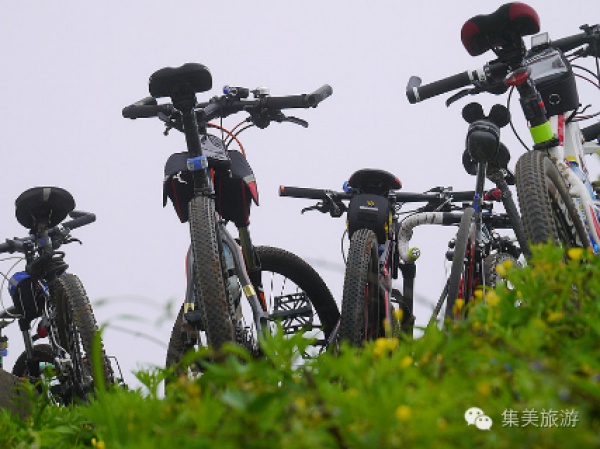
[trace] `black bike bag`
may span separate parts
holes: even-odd
[[[347,213],[349,238],[351,238],[354,232],[360,229],[368,229],[374,232],[377,236],[378,241],[382,243],[386,241],[388,237],[391,221],[391,215],[389,202],[387,198],[379,195],[369,194],[360,194],[353,197],[350,201]]]
[[[561,51],[553,48],[549,48],[541,52],[527,56],[524,62],[531,69],[531,78],[534,80],[536,87],[540,93],[544,103],[548,117],[558,115],[578,108],[580,103],[574,74],[571,66],[569,62]]]
[[[225,219],[232,222],[238,227],[243,227],[249,225],[250,209],[253,200],[258,206],[258,193],[256,180],[252,170],[246,158],[238,151],[228,151],[231,164],[229,171],[216,171],[214,180],[216,196],[216,209],[221,215]]]
[[[31,321],[41,316],[44,303],[44,298],[42,293],[34,283],[30,276],[25,272],[17,272],[10,279],[8,289],[18,314],[21,314],[27,321]]]
[[[209,158],[209,167],[214,168],[214,180],[216,197],[215,206],[218,213],[226,220],[234,222],[237,227],[245,226],[249,223],[250,207],[252,199],[258,205],[258,194],[254,175],[245,157],[237,151],[226,151],[226,164],[223,158],[216,164],[208,153],[203,153]],[[165,176],[163,184],[163,207],[167,202],[167,198],[170,199],[181,222],[187,222],[189,217],[188,203],[194,196],[192,174],[187,167],[188,151],[171,155],[165,166]]]

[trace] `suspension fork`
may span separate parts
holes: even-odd
[[[245,251],[249,250],[244,248],[244,244],[238,245],[229,232],[222,226],[220,232],[223,240],[231,249],[237,276],[242,286],[243,291],[251,307],[256,328],[264,331],[266,330],[269,316],[263,303],[264,299],[264,292],[261,299],[257,293],[250,277],[250,271],[246,262],[246,258]],[[240,242],[242,242],[241,236],[244,235],[245,239],[250,237],[246,227],[246,232],[242,232],[240,227]]]
[[[252,242],[248,226],[238,227],[240,246],[242,250],[243,259],[246,265],[248,275],[253,287],[255,290],[264,312],[268,310],[262,282],[261,269],[260,261],[256,253],[256,251]]]
[[[531,254],[526,236],[524,230],[522,221],[511,192],[501,170],[496,170],[488,174],[488,178],[502,191],[502,201],[511,223],[521,250],[527,259]]]
[[[19,327],[23,336],[24,346],[28,371],[30,375],[37,375],[39,369],[39,365],[35,363],[33,352],[33,344],[32,339],[30,333],[30,321],[24,318],[18,320]]]

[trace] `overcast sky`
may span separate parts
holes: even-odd
[[[148,95],[147,77],[159,68],[191,62],[204,63],[212,72],[214,89],[198,97],[202,101],[219,94],[222,85],[269,86],[273,95],[308,93],[328,82],[335,94],[316,109],[296,112],[311,124],[308,129],[288,124],[246,131],[241,137],[258,181],[261,205],[253,209],[251,231],[255,243],[283,247],[314,263],[339,302],[344,274],[339,244],[346,221],[317,213],[300,215],[300,210],[311,202],[277,197],[279,184],[338,189],[356,169],[367,167],[388,169],[402,180],[405,191],[423,191],[438,185],[472,190],[475,180],[464,172],[460,161],[467,127],[459,113],[467,98],[446,109],[443,96],[412,106],[405,98],[405,85],[411,75],[420,75],[425,83],[485,64],[493,54],[471,58],[460,43],[460,26],[473,15],[492,12],[502,1],[312,1],[116,1],[88,2],[56,0],[52,2],[1,2],[0,13],[2,167],[0,198],[2,239],[26,234],[14,218],[14,200],[22,191],[36,185],[58,185],[72,192],[79,209],[97,213],[97,222],[73,233],[85,243],[65,247],[72,272],[80,276],[95,306],[98,321],[110,324],[104,335],[107,352],[118,357],[129,385],[138,385],[131,372],[143,366],[163,365],[174,315],[185,293],[184,257],[189,243],[188,226],[180,223],[170,205],[162,209],[163,166],[170,153],[185,150],[184,136],[175,132],[164,138],[162,123],[155,119],[133,121],[122,119],[121,108]],[[432,227],[416,230],[413,242],[423,251],[417,270],[418,323],[424,323],[444,284],[446,244],[455,229]],[[540,15],[542,28],[555,38],[577,33],[579,25],[599,22],[596,0],[572,1],[573,8],[566,14],[564,1],[534,0],[528,2]],[[16,323],[11,331],[11,352],[5,366],[11,367],[22,348]],[[502,138],[512,151],[511,169],[523,150],[507,129]],[[110,325],[147,333],[164,345],[123,333]],[[492,104],[506,100],[487,95],[476,98],[488,109]],[[240,114],[224,122],[230,127],[245,118]],[[523,118],[515,102],[511,109],[518,122]],[[3,292],[4,305],[11,304],[7,292]],[[1,262],[4,274],[11,265]],[[170,315],[167,304],[175,304]],[[103,298],[109,305],[96,303]]]

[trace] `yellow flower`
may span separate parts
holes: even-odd
[[[294,399],[294,404],[297,410],[304,410],[306,407],[306,399],[302,397],[298,397]]]
[[[559,311],[554,311],[556,312],[551,312],[548,316],[547,321],[550,323],[558,322],[564,318],[564,313]]]
[[[395,410],[396,418],[400,421],[405,421],[411,418],[412,412],[410,407],[406,405],[401,405]]]
[[[491,291],[487,293],[486,298],[486,304],[491,307],[495,307],[496,306],[500,303],[500,299],[498,295],[493,291]]]
[[[491,392],[491,387],[489,383],[484,381],[479,383],[476,386],[476,390],[483,396],[488,396]]]
[[[412,365],[414,361],[412,357],[408,355],[404,356],[400,363],[400,365],[402,368],[406,368]]]
[[[500,276],[504,277],[506,274],[506,267],[502,264],[498,264],[495,268],[496,271]]]
[[[483,296],[483,289],[479,288],[477,288],[474,292],[473,294],[476,299],[481,299]]]
[[[453,307],[453,311],[454,313],[458,313],[463,309],[465,302],[463,298],[457,298]]]
[[[583,255],[583,248],[577,248],[579,247],[575,248],[569,248],[567,252],[568,257],[572,260],[573,260],[577,261],[582,259]]]
[[[104,442],[96,440],[96,438],[92,438],[91,441],[92,446],[96,449],[105,449],[105,447],[106,447]]]
[[[402,309],[394,309],[393,313],[395,321],[402,322],[404,313]]]
[[[380,356],[387,352],[395,350],[399,345],[399,339],[394,337],[395,338],[378,338],[375,342],[374,353],[376,356]]]

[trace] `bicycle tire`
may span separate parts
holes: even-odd
[[[590,240],[584,225],[562,177],[548,156],[540,151],[531,151],[522,155],[517,162],[515,171],[516,185],[523,225],[527,239],[534,244],[545,243],[549,241],[569,247],[574,246],[587,247],[591,246]]]
[[[12,370],[12,375],[30,380],[39,378],[41,374],[39,367],[39,363],[45,363],[54,364],[55,362],[54,354],[51,346],[47,344],[39,344],[33,346],[33,362],[37,368],[35,372],[29,372],[29,368],[27,362],[28,361],[26,351],[22,352],[16,360]],[[43,392],[42,386],[38,384],[36,388],[39,393]]]
[[[455,239],[450,274],[448,280],[448,287],[445,316],[449,318],[455,318],[454,307],[456,301],[461,295],[466,304],[470,298],[470,293],[467,287],[474,284],[473,274],[472,270],[466,271],[472,262],[472,255],[467,252],[473,248],[475,237],[474,209],[470,207],[464,210]]]
[[[39,370],[36,372],[30,373],[27,364],[27,354],[24,350],[16,360],[12,370],[12,374],[20,378],[39,377],[40,373]],[[33,346],[33,360],[37,363],[50,363],[54,364],[55,362],[53,351],[51,346],[47,344],[39,344]]]
[[[339,335],[340,340],[346,341],[352,345],[358,346],[367,340],[374,340],[385,335],[383,319],[390,318],[385,312],[379,293],[378,244],[376,234],[364,228],[353,232],[349,247],[344,280]]]
[[[338,322],[340,314],[336,303],[329,289],[319,274],[305,261],[291,252],[278,248],[266,246],[259,246],[255,248],[260,263],[263,276],[263,284],[267,304],[274,305],[277,288],[279,295],[288,294],[282,291],[283,287],[287,288],[286,292],[304,292],[316,313],[323,333],[323,341],[327,340]],[[166,367],[176,366],[180,361],[186,352],[202,344],[198,331],[185,323],[183,316],[183,305],[175,319],[168,346],[166,361]],[[265,273],[271,273],[271,282],[265,282]],[[274,279],[275,274],[281,276],[285,279],[278,282]]]
[[[95,384],[92,352],[94,336],[98,332],[98,328],[89,299],[81,281],[76,275],[69,273],[64,273],[52,281],[49,285],[51,301],[55,308],[56,313],[54,324],[60,348],[68,353],[71,362],[69,366],[72,375],[61,381],[70,383],[63,389],[65,403],[71,403],[77,398],[86,401],[93,390]],[[114,382],[114,377],[110,363],[105,354],[103,343],[100,338],[100,351],[102,362],[102,367],[101,371],[104,377],[104,383],[107,388]]]
[[[227,294],[225,266],[222,247],[216,220],[214,200],[204,194],[193,197],[189,204],[189,218],[191,242],[194,260],[194,277],[196,284],[196,289],[199,293],[199,306],[201,315],[206,328],[206,333],[209,346],[218,349],[226,342],[235,342],[234,328],[231,319],[232,315]]]

